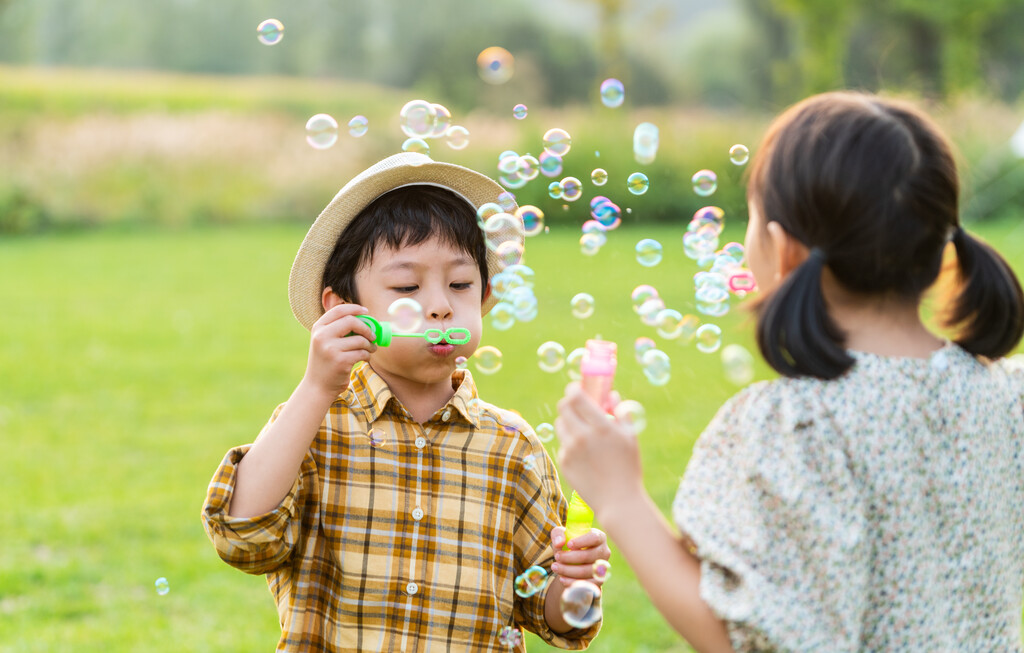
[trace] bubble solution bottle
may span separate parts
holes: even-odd
[[[617,348],[615,343],[598,339],[591,339],[586,342],[586,352],[581,362],[582,388],[606,413],[611,411],[611,394],[617,361]],[[574,490],[568,506],[566,521],[566,545],[562,548],[568,551],[568,541],[588,532],[592,527],[594,513]]]

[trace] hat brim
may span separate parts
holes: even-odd
[[[435,161],[420,153],[403,152],[384,159],[355,177],[342,188],[313,223],[300,246],[290,271],[288,292],[291,309],[297,320],[308,329],[323,315],[322,295],[323,273],[328,260],[345,228],[365,207],[382,195],[399,187],[418,184],[434,185],[449,189],[462,197],[476,209],[487,203],[497,202],[505,189],[487,176],[459,165]],[[487,256],[488,280],[502,270],[494,250],[488,247]],[[482,313],[486,314],[498,301],[491,292],[482,305]],[[507,212],[514,213],[516,209],[512,208]]]

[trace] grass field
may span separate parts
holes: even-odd
[[[203,533],[198,514],[209,479],[226,448],[251,441],[276,404],[286,398],[304,370],[308,334],[292,318],[285,299],[288,268],[305,228],[294,224],[172,230],[147,229],[43,235],[0,242],[0,441],[0,495],[5,503],[0,540],[0,651],[152,651],[270,651],[278,635],[276,613],[262,578],[243,575],[220,562]],[[642,437],[647,486],[658,503],[667,509],[695,439],[720,404],[737,389],[725,380],[718,356],[698,353],[691,344],[658,340],[672,358],[673,378],[664,388],[648,385],[629,353],[634,337],[655,334],[630,311],[629,291],[640,282],[656,285],[669,306],[690,312],[694,266],[681,252],[682,225],[615,231],[607,246],[593,259],[578,254],[575,229],[556,229],[529,242],[527,262],[537,271],[538,319],[503,333],[488,328],[483,341],[504,351],[504,368],[492,377],[477,376],[484,398],[519,411],[531,422],[550,421],[567,376],[538,371],[535,349],[551,338],[571,349],[597,333],[621,343],[619,391],[647,406],[649,425]],[[624,562],[613,556],[614,576],[606,587],[604,628],[592,651],[688,651],[646,601]],[[1024,226],[1006,221],[978,227],[1023,272]],[[665,244],[666,258],[657,268],[642,268],[633,260],[632,247],[640,237],[655,237]],[[719,321],[727,341],[751,345],[750,318],[739,309]],[[598,312],[585,322],[569,316],[569,297],[582,290],[594,294]],[[159,597],[153,588],[157,577],[167,577],[171,592]],[[758,362],[757,378],[768,378],[768,370]],[[533,638],[531,650],[545,649]]]

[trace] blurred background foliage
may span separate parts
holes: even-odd
[[[725,153],[734,141],[754,146],[772,114],[807,94],[838,87],[911,95],[929,105],[960,147],[965,161],[965,214],[974,219],[1024,209],[1024,168],[1007,144],[1022,114],[1024,0],[728,0],[712,3],[696,0],[508,0],[491,3],[396,0],[363,1],[197,0],[0,0],[0,232],[99,224],[193,223],[312,218],[349,175],[402,146],[398,109],[415,96],[446,105],[471,134],[471,147],[459,153],[436,141],[431,155],[495,174],[498,152],[541,153],[540,135],[549,127],[564,127],[573,135],[575,152],[566,159],[566,173],[586,180],[592,167],[605,167],[620,192],[629,173],[641,168],[655,185],[687,187],[690,174],[704,167],[737,177]],[[370,134],[360,141],[346,136],[329,152],[311,152],[301,136],[305,118],[324,111],[343,123],[358,113],[370,118]],[[703,203],[689,192],[650,194],[632,217],[638,221],[669,221],[691,213]],[[515,55],[515,76],[501,87],[484,84],[476,74],[476,54],[490,45],[503,45]],[[644,119],[660,126],[662,147],[655,163],[640,167],[632,161],[631,131]],[[607,76],[624,81],[628,101],[621,110],[608,110],[598,102],[598,85]],[[283,42],[268,48],[255,39],[255,25],[270,16],[286,25]],[[522,203],[547,203],[545,177],[516,192]],[[724,208],[743,208],[742,185],[732,184],[713,199]],[[521,102],[532,108],[522,125],[510,119],[511,106]],[[583,220],[582,212],[571,207],[548,219]]]

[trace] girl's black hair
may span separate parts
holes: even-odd
[[[747,195],[767,222],[774,221],[813,252],[758,308],[758,344],[767,362],[782,375],[837,378],[855,363],[844,347],[845,336],[829,315],[821,289],[821,276],[825,265],[844,288],[858,294],[896,297],[917,301],[939,274],[944,249],[951,237],[958,255],[962,285],[946,322],[960,331],[956,342],[973,354],[997,359],[1012,350],[1024,334],[1024,296],[1019,282],[1001,255],[963,231],[959,222],[959,181],[951,146],[936,125],[924,114],[909,104],[858,93],[834,92],[811,97],[785,111],[769,129],[752,162]]]
[[[371,260],[377,247],[384,246],[394,250],[421,243],[436,236],[440,241],[472,256],[480,269],[482,284],[482,296],[486,297],[488,284],[487,251],[484,235],[477,222],[476,210],[464,199],[449,189],[424,184],[406,186],[387,192],[371,202],[350,222],[339,237],[323,272],[322,289],[330,288],[346,302],[359,302],[355,281],[356,272]]]

